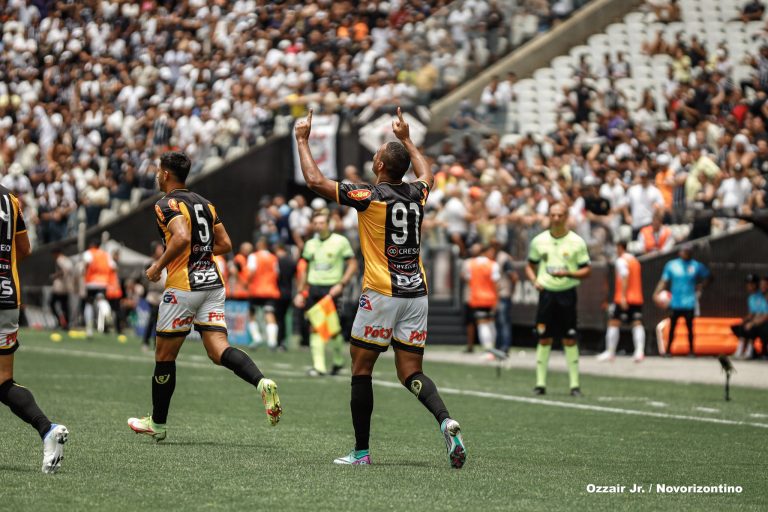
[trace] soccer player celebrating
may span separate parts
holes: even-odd
[[[586,244],[583,239],[567,228],[568,212],[567,208],[562,202],[555,202],[549,208],[549,229],[539,234],[531,241],[526,274],[540,292],[536,318],[536,329],[539,339],[537,347],[537,361],[535,394],[542,395],[546,393],[546,379],[548,363],[553,339],[558,337],[562,340],[569,373],[571,396],[581,396],[579,383],[577,335],[577,298],[576,287],[591,273],[590,260]]]
[[[631,322],[633,340],[635,349],[633,358],[635,362],[640,362],[644,359],[645,331],[642,321],[642,310],[643,302],[641,266],[639,261],[627,251],[625,242],[621,241],[616,243],[617,251],[617,257],[615,263],[615,281],[614,302],[612,306],[612,312],[606,333],[606,350],[597,356],[597,361],[614,361],[620,335],[620,324]]]
[[[37,405],[31,392],[26,388],[17,384],[13,379],[14,354],[18,348],[19,308],[21,302],[18,272],[18,262],[28,256],[31,251],[27,230],[18,199],[6,188],[0,185],[0,266],[4,277],[0,278],[2,293],[0,293],[0,402],[8,406],[14,414],[37,430],[43,442],[43,452],[42,473],[54,473],[59,470],[63,459],[63,445],[68,439],[68,431],[65,426],[52,423]]]
[[[232,370],[237,376],[256,387],[261,395],[270,424],[277,425],[282,412],[276,384],[264,376],[247,354],[229,345],[225,319],[225,295],[222,277],[213,256],[231,252],[231,241],[213,205],[203,197],[184,188],[191,164],[187,155],[177,152],[167,152],[161,156],[157,176],[159,187],[166,195],[155,204],[156,219],[165,251],[145,272],[151,282],[159,281],[163,269],[167,268],[166,288],[160,305],[157,325],[156,362],[152,383],[153,412],[151,416],[140,418],[129,418],[128,423],[131,429],[138,433],[150,436],[159,442],[167,437],[166,421],[170,403],[176,384],[176,372],[175,361],[186,337],[193,326],[200,333],[209,358],[216,364]]]
[[[296,124],[295,131],[302,171],[309,187],[323,197],[358,210],[360,239],[365,263],[363,290],[353,326],[351,344],[352,370],[351,408],[355,437],[355,447],[348,455],[334,460],[336,464],[370,464],[369,443],[370,424],[373,407],[372,372],[379,354],[393,345],[398,378],[437,419],[446,442],[449,461],[454,468],[462,468],[466,454],[458,422],[451,418],[433,382],[422,371],[423,350],[426,340],[428,307],[426,278],[420,256],[420,231],[425,202],[434,179],[429,165],[409,137],[409,128],[398,107],[397,116],[392,125],[394,133],[400,142],[390,142],[382,145],[373,157],[373,170],[377,177],[376,185],[343,184],[330,180],[323,176],[312,156],[309,143],[312,113]],[[401,181],[411,164],[418,181],[409,184]]]

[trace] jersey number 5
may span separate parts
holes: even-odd
[[[391,234],[392,241],[398,245],[405,244],[408,238],[409,218],[410,211],[414,213],[413,221],[412,225],[415,233],[416,246],[419,244],[419,221],[420,213],[419,206],[415,203],[408,203],[408,208],[404,203],[398,202],[393,205],[391,212],[391,219],[394,229],[398,231]]]
[[[210,229],[207,220],[203,214],[204,210],[204,204],[195,204],[194,208],[196,220],[200,229],[199,230],[200,241],[204,244],[208,243],[210,239]]]

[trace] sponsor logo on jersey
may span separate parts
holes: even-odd
[[[390,270],[395,272],[399,274],[405,275],[412,276],[420,272],[420,268],[417,260],[410,260],[405,262],[389,262],[389,266]]]
[[[169,291],[164,294],[162,299],[163,303],[170,304],[176,304],[178,303],[177,299],[175,295],[172,291]]]
[[[168,205],[171,210],[178,212],[180,211],[179,205],[177,200],[173,198],[172,198],[168,200]]]
[[[413,290],[417,289],[422,285],[423,281],[420,273],[415,275],[410,276],[397,274],[394,277],[396,282],[396,286],[402,289],[409,290]]]
[[[420,255],[420,247],[409,247],[387,246],[386,251],[387,255],[391,257],[403,256],[405,255],[409,256]]]
[[[176,329],[179,327],[190,325],[193,323],[194,317],[192,316],[188,316],[190,317],[177,318],[173,320],[172,325],[172,329]]]
[[[393,328],[386,328],[379,326],[365,326],[364,334],[365,338],[378,338],[384,340],[389,340],[391,337],[393,332]]]
[[[356,190],[352,190],[347,192],[347,197],[353,200],[358,201],[362,201],[367,199],[372,195],[371,190],[365,189],[358,189]]]
[[[0,275],[4,275],[10,273],[10,272],[12,268],[10,263],[11,262],[6,259],[0,258]],[[5,250],[1,248],[0,248],[0,250]]]
[[[0,279],[0,298],[4,299],[12,297],[14,295],[15,291],[13,283],[10,279],[4,277]]]
[[[197,254],[198,253],[208,253],[212,252],[212,246],[210,245],[200,245],[196,244],[192,246],[192,252]]]
[[[359,308],[368,311],[373,311],[372,303],[371,302],[369,297],[365,294],[363,294],[360,298],[359,304]]]
[[[165,217],[160,206],[159,205],[155,205],[155,211],[158,218],[161,222],[164,222],[165,221]]]
[[[427,330],[417,331],[419,330],[412,330],[409,337],[409,342],[422,342],[426,341],[427,335]]]
[[[225,313],[223,312],[210,312],[208,315],[208,321],[211,322],[224,321],[225,319]]]

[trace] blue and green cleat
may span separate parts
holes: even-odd
[[[369,450],[352,450],[347,456],[336,458],[333,462],[334,464],[345,465],[371,465],[371,460]]]
[[[459,422],[447,417],[442,423],[440,428],[445,438],[449,460],[452,467],[458,469],[462,468],[465,462],[466,456],[466,451],[461,434]]]

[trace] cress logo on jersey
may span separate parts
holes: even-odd
[[[347,197],[353,200],[362,201],[367,199],[371,196],[372,192],[368,189],[359,189],[355,190],[347,191]]]
[[[359,304],[359,308],[368,311],[373,311],[372,303],[371,302],[369,297],[365,294],[363,294],[360,298]]]
[[[176,304],[178,303],[177,299],[175,295],[172,291],[169,291],[164,294],[162,299],[163,303],[170,304]]]
[[[11,272],[11,265],[9,260],[2,258],[0,258],[0,275],[5,275]],[[0,251],[3,251],[2,246],[0,246]]]
[[[161,222],[164,222],[165,221],[165,217],[159,205],[155,205],[155,208],[156,214],[158,218]]]
[[[178,212],[180,211],[179,207],[178,202],[176,199],[172,198],[168,200],[168,205],[171,210]]]

